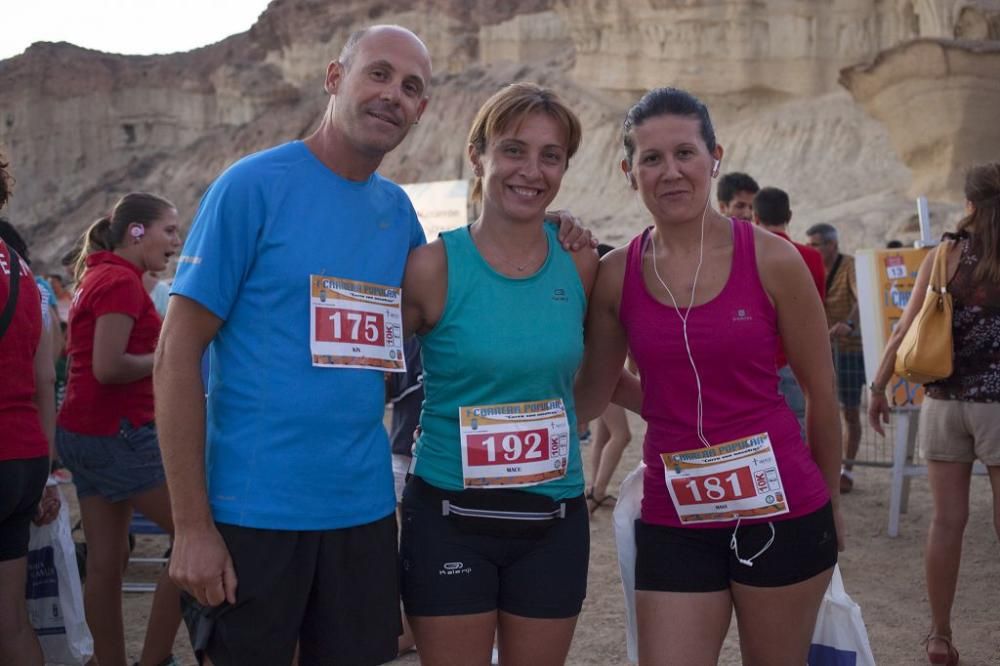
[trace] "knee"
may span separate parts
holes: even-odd
[[[125,567],[128,562],[128,556],[112,552],[95,552],[88,550],[86,565],[87,578],[89,582],[91,579],[114,580],[121,581]]]
[[[935,509],[932,520],[932,524],[935,530],[954,535],[962,535],[967,524],[969,515],[968,509],[958,509],[952,508],[946,511]]]

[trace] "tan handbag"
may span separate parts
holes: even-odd
[[[904,336],[896,354],[895,373],[910,382],[924,384],[946,378],[953,373],[953,347],[952,324],[953,309],[952,296],[947,290],[947,257],[953,243],[945,242],[940,245],[937,250],[924,302],[919,312]]]

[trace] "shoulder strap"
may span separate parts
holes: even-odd
[[[945,241],[941,243],[937,247],[929,283],[931,289],[939,294],[943,294],[947,289],[947,256],[952,247],[953,241]]]
[[[835,277],[841,265],[843,258],[843,254],[838,253],[838,255],[834,264],[826,278],[826,292],[829,293]]]
[[[21,268],[18,255],[10,246],[5,244],[9,255],[11,271],[9,281],[9,293],[7,302],[0,316],[0,338],[2,338],[9,326],[13,318],[16,308],[20,289],[19,284]]]

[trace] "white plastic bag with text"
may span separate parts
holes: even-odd
[[[56,520],[40,527],[32,524],[29,544],[27,582],[25,591],[29,617],[43,650],[46,664],[81,666],[93,657],[93,640],[85,620],[81,582],[78,573],[74,543],[71,536],[67,501],[61,496],[61,506]]]
[[[876,666],[873,657],[860,607],[846,593],[839,565],[837,565],[819,610],[808,657],[808,666]]]

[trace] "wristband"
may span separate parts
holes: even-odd
[[[872,382],[867,386],[871,392],[875,394],[884,394],[887,387],[878,388],[875,383],[876,382]]]

